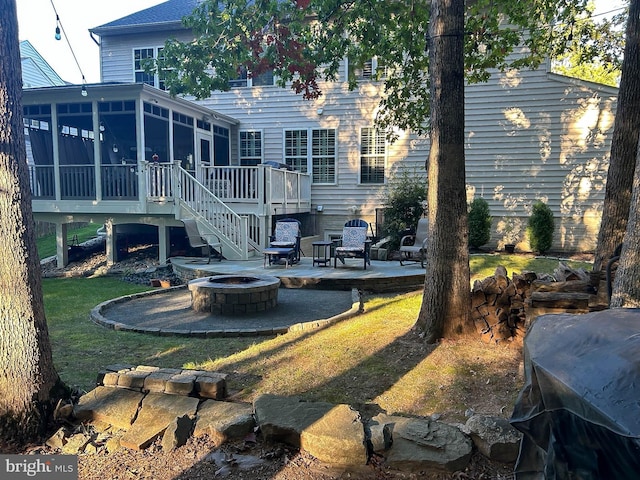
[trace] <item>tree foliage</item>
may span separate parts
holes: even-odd
[[[415,229],[418,221],[425,213],[426,191],[424,175],[415,175],[405,169],[389,181],[383,200],[384,210],[383,235],[390,238],[389,248],[396,251],[399,247],[400,233],[408,229]]]
[[[469,230],[469,245],[474,248],[478,248],[484,245],[490,240],[491,232],[492,219],[488,202],[483,197],[476,197],[470,205],[468,214]]]
[[[167,41],[157,65],[171,94],[191,94],[201,99],[210,97],[213,90],[229,90],[229,80],[236,78],[242,69],[255,76],[272,69],[279,83],[310,99],[322,94],[321,80],[336,80],[341,73],[343,57],[352,65],[361,66],[374,56],[384,68],[376,71],[384,85],[377,121],[381,128],[397,127],[423,134],[428,133],[430,108],[429,77],[429,39],[428,28],[431,11],[430,3],[401,0],[390,2],[346,2],[339,0],[257,0],[253,2],[242,0],[204,0],[183,22],[193,32],[195,39],[189,42]],[[478,0],[466,3],[464,37],[465,75],[469,83],[486,81],[491,73],[490,69],[536,68],[550,56],[557,56],[595,33],[593,23],[579,21],[592,13],[588,0],[515,2],[511,0]],[[598,31],[598,41],[584,53],[585,59],[607,55],[616,58],[616,41],[604,28]],[[356,78],[350,73],[350,87],[356,87]],[[525,51],[516,50],[520,45],[528,47]]]
[[[532,207],[532,212],[528,220],[527,230],[530,245],[533,250],[543,254],[550,250],[553,240],[553,235],[555,227],[554,220],[554,216],[550,208],[543,201],[537,200]]]

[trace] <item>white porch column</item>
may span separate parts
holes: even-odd
[[[112,265],[116,262],[117,250],[117,246],[116,242],[117,238],[116,231],[116,226],[109,219],[105,224],[106,233],[105,246],[106,253],[107,265]]]
[[[162,266],[166,264],[170,253],[170,228],[165,225],[158,225],[159,249],[159,262]]]
[[[57,256],[56,254],[57,267],[60,268],[65,267],[68,263],[68,251],[67,230],[68,224],[64,223],[56,223],[56,248]]]

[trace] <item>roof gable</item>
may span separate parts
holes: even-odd
[[[21,57],[23,84],[27,88],[31,87],[58,86],[65,85],[66,83],[39,53],[27,39],[19,43]]]
[[[183,17],[192,13],[201,0],[169,0],[165,2],[131,14],[94,28],[90,29],[91,32],[101,35],[110,31],[125,30],[134,27],[145,25],[158,25],[180,23]]]

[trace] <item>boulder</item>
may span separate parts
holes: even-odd
[[[74,409],[74,413],[76,418],[81,421],[100,421],[114,426],[121,429],[128,429],[131,425],[136,417],[140,405],[144,396],[142,393],[129,390],[110,387],[101,386],[82,396]]]
[[[174,395],[170,395],[155,393],[148,393],[142,403],[141,409],[134,423],[131,427],[123,436],[120,443],[125,447],[138,450],[146,448],[157,438],[164,433],[167,428],[177,417],[188,416],[195,416],[199,401],[197,398]]]
[[[206,400],[200,404],[196,419],[194,431],[194,436],[200,436],[207,434],[219,445],[230,439],[242,438],[254,430],[255,423],[252,405],[248,404],[217,401],[213,400]]]
[[[428,471],[454,472],[463,470],[469,463],[472,453],[473,442],[457,428],[447,424],[429,419],[400,417],[382,414],[373,418],[371,423],[388,429],[391,436],[391,447],[384,453],[385,463],[388,467],[403,471],[415,472]]]
[[[257,398],[254,403],[255,416],[262,433],[267,441],[281,441],[302,448],[325,463],[343,466],[364,465],[368,459],[363,426],[359,414],[347,405],[339,405],[323,402],[307,402],[294,398],[281,397],[267,394]]]
[[[467,421],[465,427],[479,451],[485,456],[492,460],[508,463],[517,461],[522,434],[511,425],[508,420],[500,417],[477,415],[473,415]]]

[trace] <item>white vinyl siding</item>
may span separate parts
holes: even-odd
[[[548,73],[541,69],[503,72],[494,71],[487,82],[465,86],[465,141],[466,177],[469,200],[478,195],[488,200],[494,221],[493,236],[497,237],[495,225],[503,216],[514,215],[525,222],[531,205],[537,198],[546,199],[557,220],[554,249],[593,248],[600,219],[616,105],[617,90]],[[230,132],[231,165],[240,164],[240,131],[261,131],[261,160],[303,165],[302,144],[287,152],[285,131],[307,131],[307,149],[311,150],[312,129],[332,129],[335,133],[335,152],[323,173],[322,154],[312,166],[310,153],[307,158],[307,172],[313,175],[312,205],[323,205],[322,217],[335,219],[333,226],[319,225],[326,231],[341,230],[350,205],[360,205],[362,216],[370,220],[379,206],[386,187],[386,183],[363,183],[361,177],[361,129],[372,127],[382,91],[378,82],[360,81],[354,91],[349,90],[345,82],[349,62],[345,60],[340,82],[319,82],[324,96],[316,101],[307,102],[287,88],[239,89],[216,93],[198,103],[240,121]],[[161,44],[171,35],[188,42],[188,32],[177,31],[123,36],[106,36],[101,39],[101,68],[104,82],[129,82],[132,78],[132,49]],[[400,170],[405,168],[412,174],[426,176],[425,163],[429,154],[429,139],[400,131],[399,141],[385,146],[384,182],[392,182]],[[371,67],[363,69],[361,77],[366,78],[375,68],[372,60]],[[323,178],[332,181],[318,183]]]

